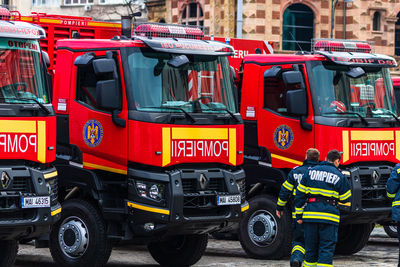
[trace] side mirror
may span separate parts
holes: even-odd
[[[96,100],[98,108],[109,110],[115,110],[119,108],[120,106],[120,98],[116,84],[117,84],[115,80],[101,80],[103,81],[98,81],[96,85]]]
[[[293,87],[293,86],[299,89],[303,89],[305,88],[303,80],[302,72],[294,70],[296,71],[287,71],[282,74],[282,78],[286,86],[290,86]]]
[[[96,75],[113,74],[116,70],[116,65],[114,60],[113,59],[103,58],[99,58],[101,59],[97,59],[93,60],[93,68]]]
[[[269,69],[267,69],[264,73],[264,79],[269,78],[277,78],[281,70],[281,67],[279,66],[274,66]]]
[[[302,116],[307,115],[307,98],[306,91],[303,89],[299,89],[295,90],[290,90],[286,92],[286,103],[288,111],[289,114],[293,115]]]
[[[47,52],[43,51],[41,51],[42,56],[43,60],[43,61],[47,67],[48,68],[49,68],[51,64],[49,56]]]
[[[86,53],[82,55],[77,57],[74,62],[74,65],[78,67],[84,67],[90,64],[93,59],[95,58],[95,54],[92,52],[88,53]]]

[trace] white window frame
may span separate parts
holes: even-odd
[[[126,1],[124,0],[99,0],[99,5],[119,5],[126,4]]]
[[[69,0],[72,2],[70,3],[66,3],[67,0],[63,0],[63,5],[66,6],[77,6],[92,5],[94,4],[94,0],[90,3],[88,2],[91,0],[78,0],[79,3],[73,3],[74,0]]]

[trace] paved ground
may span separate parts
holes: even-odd
[[[351,256],[338,256],[334,258],[334,266],[344,266],[348,267],[353,266],[397,266],[398,244],[397,239],[388,238],[382,228],[376,228],[372,234],[368,244],[363,250],[356,254]],[[289,266],[288,259],[277,261],[256,260],[247,258],[239,243],[235,241],[222,241],[210,239],[206,253],[196,266],[272,266],[280,267]],[[107,266],[114,267],[137,266],[156,266],[156,262],[150,256],[145,247],[139,246],[127,246],[114,249],[109,262]],[[48,249],[34,249],[32,245],[21,245],[17,259],[16,266],[20,267],[25,266],[55,267],[56,265],[53,263]]]

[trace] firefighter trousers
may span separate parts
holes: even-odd
[[[338,235],[338,226],[333,224],[304,222],[305,250],[306,250],[305,254],[304,267],[333,267],[332,262]]]
[[[400,267],[400,222],[397,222],[397,231],[399,243],[399,256],[398,263],[398,267]]]
[[[293,237],[292,244],[292,248],[290,262],[297,261],[301,263],[303,262],[304,258],[305,251],[304,244],[304,231],[303,224],[298,224],[296,220],[297,219],[293,219],[292,226]]]

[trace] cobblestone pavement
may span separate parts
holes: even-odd
[[[336,256],[334,259],[334,266],[344,266],[348,267],[357,266],[384,266],[391,267],[397,265],[398,245],[397,239],[390,238],[384,233],[383,228],[376,228],[372,233],[371,237],[368,244],[363,250],[356,254],[351,256]],[[238,241],[223,241],[210,239],[206,253],[195,266],[253,266],[274,266],[278,267],[289,266],[287,259],[275,261],[258,260],[247,258]],[[115,248],[107,266],[114,267],[137,266],[156,266],[156,262],[150,256],[145,247],[141,246],[125,246]],[[21,245],[15,266],[21,267],[29,266],[52,267],[57,266],[53,263],[48,249],[36,249],[31,245]]]

